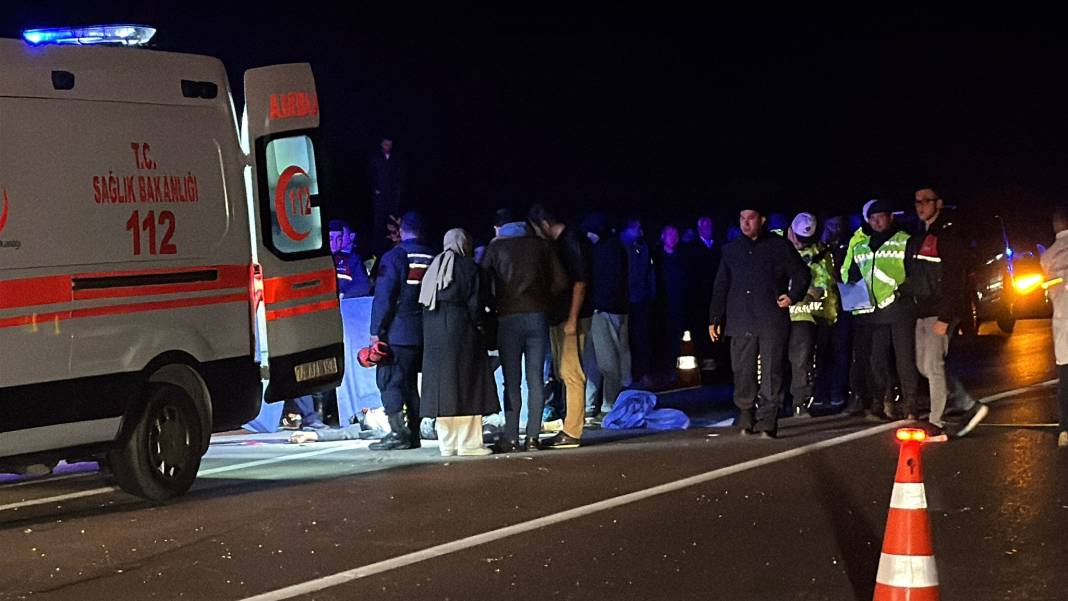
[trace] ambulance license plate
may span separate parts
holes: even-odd
[[[337,363],[336,358],[332,357],[294,366],[295,381],[299,383],[338,373]]]

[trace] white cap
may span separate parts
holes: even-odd
[[[868,212],[870,208],[873,204],[877,202],[877,199],[871,199],[864,204],[862,210],[862,216],[864,221],[866,222],[869,220],[869,216]]]
[[[791,224],[791,228],[798,237],[805,238],[809,238],[815,235],[817,230],[817,218],[811,213],[804,212],[796,215]]]

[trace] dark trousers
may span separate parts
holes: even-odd
[[[629,332],[632,363],[632,376],[634,381],[651,374],[652,366],[652,325],[653,311],[651,302],[631,303],[629,318]]]
[[[753,430],[773,433],[777,431],[777,415],[783,401],[784,369],[784,360],[787,336],[785,332],[783,336],[736,336],[731,338],[731,358],[734,376],[734,401],[741,413],[740,424],[754,423]],[[760,376],[758,384],[758,357],[760,362]]]
[[[388,238],[389,233],[388,228],[390,221],[390,216],[400,217],[401,213],[398,200],[392,194],[375,194],[373,200],[373,211],[371,248],[380,257],[394,245]]]
[[[871,343],[870,366],[875,402],[881,402],[892,398],[894,382],[891,370],[896,371],[904,405],[903,409],[909,413],[915,413],[919,378],[916,362],[915,333],[915,320],[904,319],[888,324],[875,325],[873,329]],[[894,366],[887,364],[892,353]]]
[[[849,386],[851,394],[854,398],[853,402],[866,408],[871,406],[875,396],[871,374],[873,326],[852,316],[852,350],[849,373]],[[879,402],[883,401],[880,397]]]
[[[391,345],[392,358],[387,362],[378,365],[376,369],[376,378],[385,411],[389,414],[398,413],[407,408],[408,424],[410,430],[418,436],[420,419],[420,401],[417,384],[422,354],[422,350],[420,346]]]
[[[794,407],[807,407],[810,400],[813,396],[814,390],[815,369],[814,362],[816,343],[817,327],[815,323],[804,321],[795,321],[791,323],[788,344],[788,357],[791,368],[790,377],[790,393]]]
[[[851,363],[852,341],[852,316],[847,313],[839,316],[833,326],[824,325],[827,339],[821,342],[820,330],[817,331],[816,356],[817,373],[816,375],[815,394],[818,400],[836,405],[842,404],[846,399]]]
[[[1059,379],[1057,397],[1059,413],[1059,431],[1068,431],[1068,365],[1057,365],[1057,374]]]
[[[549,350],[549,328],[546,313],[523,313],[500,316],[498,320],[498,346],[504,381],[505,436],[511,441],[518,441],[519,417],[522,406],[522,377],[525,370],[528,387],[528,404],[526,433],[528,437],[537,438],[540,433],[544,403],[544,370],[545,358]]]

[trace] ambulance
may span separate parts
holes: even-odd
[[[123,25],[25,31],[22,40],[0,39],[0,471],[17,471],[33,465],[88,458],[98,460],[126,492],[159,501],[185,493],[193,482],[212,433],[236,428],[256,415],[262,399],[274,402],[336,387],[342,379],[344,350],[334,268],[322,228],[320,180],[316,162],[320,116],[314,78],[308,63],[253,68],[244,74],[245,109],[239,129],[224,65],[215,58],[147,49],[154,28]]]

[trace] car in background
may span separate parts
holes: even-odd
[[[968,275],[970,318],[962,325],[966,333],[976,333],[983,322],[995,321],[1002,332],[1011,334],[1018,319],[1048,318],[1052,316],[1052,307],[1047,292],[1050,282],[1046,281],[1040,263],[1040,255],[1046,248],[1031,237],[1024,235],[1025,228],[1010,229],[1001,217],[995,215],[993,219],[975,229],[977,236],[972,245],[972,260]]]

